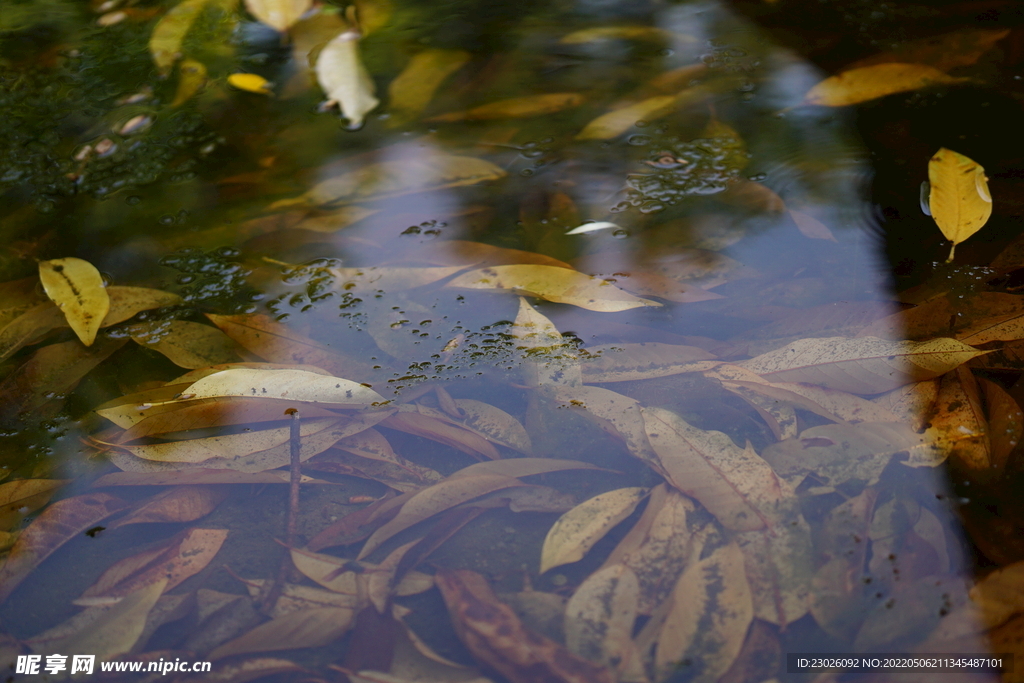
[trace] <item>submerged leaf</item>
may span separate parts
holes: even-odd
[[[632,639],[633,626],[637,615],[639,588],[637,577],[629,567],[620,564],[605,567],[589,576],[577,589],[566,605],[565,625],[566,645],[570,651],[594,663],[617,668],[620,663],[637,660]]]
[[[19,523],[23,516],[44,506],[58,489],[66,484],[69,480],[33,479],[21,479],[0,484],[0,530],[11,530]]]
[[[948,260],[952,260],[956,246],[967,239],[983,227],[992,214],[992,198],[989,192],[984,169],[970,158],[943,147],[929,160],[928,171],[930,187],[929,204],[932,216],[942,233],[953,244]]]
[[[154,28],[149,41],[149,48],[158,69],[163,73],[167,73],[181,54],[181,48],[186,35],[199,16],[211,0],[183,0],[168,11],[158,22]]]
[[[535,296],[554,302],[571,304],[590,310],[609,312],[620,311],[646,306],[661,306],[656,302],[636,297],[616,287],[608,281],[563,268],[533,264],[521,265],[497,266],[471,271],[455,278],[444,286],[451,288],[497,290],[507,290],[526,295]]]
[[[432,48],[413,55],[403,70],[389,85],[389,107],[392,112],[392,120],[389,125],[399,125],[420,115],[427,107],[438,88],[447,78],[465,65],[472,58],[469,52],[462,50],[451,50]]]
[[[929,65],[941,71],[947,71],[953,68],[973,64],[997,42],[1009,34],[1010,29],[988,29],[972,27],[907,42],[894,50],[859,60],[846,68],[850,69],[885,63],[909,63]]]
[[[549,93],[496,101],[464,111],[449,113],[426,119],[430,122],[454,122],[511,118],[522,118],[553,113],[580,105],[583,101],[583,96],[577,93]]]
[[[354,614],[352,609],[335,607],[325,607],[288,613],[258,626],[247,633],[217,648],[208,655],[208,659],[215,660],[234,655],[268,651],[320,647],[328,644],[344,634],[354,624]]]
[[[618,136],[630,129],[640,121],[647,121],[659,118],[667,114],[677,106],[677,97],[673,95],[662,95],[653,97],[634,104],[611,111],[598,117],[587,124],[581,132],[577,134],[576,139],[581,140],[607,140]]]
[[[261,22],[281,32],[285,31],[298,21],[300,17],[308,11],[312,5],[312,0],[245,0],[246,9]]]
[[[614,527],[630,515],[646,494],[646,488],[630,487],[610,491],[600,494],[578,505],[561,516],[549,530],[541,551],[540,574],[554,567],[578,561],[602,538]]]
[[[91,346],[110,307],[110,300],[101,275],[93,265],[86,261],[76,258],[66,258],[39,262],[40,279],[48,297],[60,307],[72,329],[85,346]]]
[[[352,130],[361,127],[365,116],[379,105],[379,101],[374,95],[376,86],[363,64],[359,51],[359,42],[361,35],[358,31],[346,30],[333,39],[321,50],[317,59],[315,70],[318,81],[328,98],[328,105],[337,103]]]
[[[951,77],[935,68],[921,64],[885,63],[851,69],[830,77],[814,86],[804,97],[803,104],[837,107],[852,105],[897,93],[910,91],[938,84],[948,84],[964,82],[969,79]]]
[[[149,348],[162,354],[179,367],[191,369],[203,368],[219,364],[228,363],[238,360],[234,342],[216,327],[183,320],[150,322],[131,325],[129,331],[134,341],[145,348]]]

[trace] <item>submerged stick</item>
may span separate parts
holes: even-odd
[[[270,614],[283,591],[292,567],[291,549],[295,547],[297,540],[297,528],[299,513],[299,498],[301,475],[301,440],[299,411],[293,407],[284,412],[290,417],[289,443],[290,457],[290,475],[289,498],[286,516],[286,545],[288,550],[280,565],[275,579],[261,602],[261,610],[266,614]]]

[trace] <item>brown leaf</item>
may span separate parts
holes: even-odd
[[[77,604],[95,603],[95,599],[125,596],[153,583],[166,581],[165,590],[171,590],[185,580],[203,570],[212,560],[219,550],[228,534],[228,530],[194,528],[182,532],[157,548],[124,559],[108,568],[98,580],[83,593]]]
[[[33,342],[55,329],[65,326],[67,322],[64,316],[56,305],[48,301],[29,308],[19,315],[8,322],[0,331],[0,361],[5,360],[26,345]]]
[[[646,488],[628,487],[605,492],[584,501],[561,516],[549,530],[544,541],[541,553],[540,574],[561,565],[579,561],[591,548],[613,528],[631,514],[646,494]]]
[[[191,369],[202,368],[223,363],[229,363],[238,359],[235,349],[235,343],[217,328],[193,322],[180,320],[171,320],[133,324],[128,330],[134,341],[145,348],[149,348],[162,354],[178,366]]]
[[[790,216],[793,220],[801,234],[810,239],[817,239],[837,242],[836,238],[825,224],[812,216],[802,212],[794,210],[789,210]]]
[[[5,601],[19,584],[46,558],[70,539],[113,514],[129,506],[128,502],[105,493],[91,493],[58,501],[47,508],[20,535],[5,563],[0,568],[0,602]]]
[[[624,665],[635,667],[639,660],[632,637],[640,589],[636,575],[628,566],[619,564],[607,566],[590,575],[575,591],[566,606],[565,622],[566,646],[569,651],[596,664],[623,671]]]
[[[207,656],[211,661],[234,655],[279,650],[321,647],[330,643],[346,632],[353,625],[354,617],[352,609],[328,607],[288,613],[283,616],[260,625],[247,633],[217,648]]]
[[[479,462],[452,473],[450,479],[467,476],[488,475],[494,475],[510,477],[524,477],[551,472],[581,469],[601,469],[593,465],[582,461],[553,458],[531,457]]]
[[[123,286],[109,286],[107,290],[110,302],[109,310],[100,327],[107,327],[128,320],[140,312],[183,303],[181,297],[176,294],[161,290],[141,287]]]
[[[482,437],[473,432],[442,420],[415,412],[403,412],[399,411],[379,423],[385,427],[427,438],[449,446],[474,457],[481,456],[491,459],[499,459],[501,456],[492,444]]]
[[[992,463],[994,467],[1001,468],[1005,466],[1011,452],[1018,446],[1024,433],[1024,415],[1014,398],[996,383],[986,379],[978,378],[982,392],[988,421]]]
[[[736,541],[743,554],[747,579],[750,585],[755,617],[783,627],[799,619],[808,612],[810,601],[810,585],[815,569],[810,527],[795,506],[786,520],[773,530],[763,529],[736,534]]]
[[[434,470],[404,460],[401,464],[388,462],[380,459],[363,457],[367,452],[360,444],[352,448],[343,448],[350,439],[358,439],[364,433],[343,439],[332,448],[308,461],[304,467],[304,471],[313,471],[328,472],[361,478],[379,482],[400,492],[412,492],[420,490],[443,479],[442,475]]]
[[[736,531],[750,531],[765,528],[773,528],[778,524],[783,504],[794,496],[791,489],[779,479],[770,466],[752,448],[740,449],[722,432],[698,430],[670,411],[655,407],[641,409],[648,437],[671,484],[701,502],[726,528]]]
[[[930,427],[926,433],[942,451],[968,469],[985,470],[992,466],[991,448],[988,425],[986,421],[976,380],[968,368],[960,367],[942,377],[936,402],[936,408],[930,419]]]
[[[245,349],[270,362],[311,365],[322,368],[334,375],[360,381],[367,381],[373,373],[369,365],[291,330],[286,326],[263,314],[246,314],[231,316],[207,314],[208,318],[228,336]]]
[[[939,380],[929,380],[906,385],[872,399],[872,402],[882,406],[894,414],[903,422],[908,424],[916,431],[924,431],[938,396]]]
[[[615,679],[609,671],[578,658],[560,645],[526,629],[510,607],[499,602],[485,579],[474,571],[443,569],[437,573],[436,580],[449,611],[457,635],[475,657],[498,671],[513,683],[536,683],[541,680],[553,683],[612,683]]]
[[[399,512],[395,517],[378,529],[368,538],[359,555],[360,559],[367,556],[387,540],[402,531],[441,512],[473,499],[500,489],[524,485],[519,480],[507,476],[482,474],[449,478],[420,491],[405,500]]]
[[[227,497],[226,490],[208,486],[176,486],[152,498],[130,513],[111,524],[108,528],[113,529],[131,524],[148,523],[177,523],[194,521],[203,517],[210,513]]]
[[[839,337],[814,339],[804,339],[738,364],[773,382],[803,382],[857,394],[876,394],[891,390],[908,383],[934,378],[951,370],[973,358],[985,353],[953,339],[943,338],[922,342],[891,341],[868,337],[850,339]]]
[[[888,63],[908,63],[929,65],[941,71],[948,71],[955,67],[972,65],[996,43],[1010,33],[1010,29],[988,29],[971,27],[957,30],[952,32],[906,42],[896,49],[859,60],[849,65],[848,69]]]
[[[148,472],[116,472],[105,475],[93,482],[93,487],[118,486],[179,486],[229,484],[288,484],[290,474],[284,471],[274,471],[250,473],[227,470],[197,468],[184,471]],[[330,482],[303,477],[302,484],[326,484]]]

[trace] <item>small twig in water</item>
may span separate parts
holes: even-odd
[[[297,540],[297,528],[299,513],[299,498],[301,475],[301,440],[299,411],[293,407],[284,412],[290,416],[290,433],[289,437],[290,455],[290,476],[289,497],[286,520],[286,544],[288,551],[283,558],[275,579],[262,601],[261,608],[264,613],[269,614],[283,591],[292,567],[290,550],[296,546]]]

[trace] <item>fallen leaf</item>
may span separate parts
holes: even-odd
[[[523,380],[528,386],[537,387],[549,385],[580,386],[582,379],[576,349],[565,341],[554,324],[527,302],[524,298],[520,297],[518,312],[509,333],[516,341],[516,349],[523,353]]]
[[[90,493],[61,500],[48,506],[20,535],[4,564],[0,568],[0,602],[5,601],[19,584],[46,558],[65,543],[109,516],[129,506],[128,502],[105,493]]]
[[[83,592],[76,604],[86,604],[98,598],[123,597],[153,583],[165,583],[165,591],[170,590],[201,571],[210,563],[219,551],[228,534],[226,529],[200,529],[194,528],[183,532],[157,547],[115,563],[100,576],[95,583]]]
[[[177,486],[155,496],[127,515],[109,525],[108,530],[132,524],[147,523],[177,523],[194,521],[205,516],[214,510],[227,496],[226,491],[210,486]]]
[[[574,31],[563,36],[558,42],[565,44],[579,44],[602,40],[611,40],[620,39],[633,40],[637,39],[646,40],[670,41],[681,36],[665,29],[651,26],[640,26],[621,25],[617,26],[601,26]]]
[[[0,530],[11,530],[18,526],[24,516],[45,506],[55,492],[70,481],[68,480],[38,479],[21,479],[0,484]]]
[[[942,148],[929,160],[928,175],[930,186],[929,205],[932,216],[942,233],[952,244],[948,262],[953,260],[955,247],[980,230],[990,218],[992,211],[992,199],[983,168],[970,158],[948,149]]]
[[[571,265],[545,255],[537,253],[499,247],[483,243],[461,240],[449,240],[439,241],[435,240],[417,245],[417,249],[410,255],[419,261],[440,265],[488,266],[495,265],[528,264],[546,265],[571,269]]]
[[[728,529],[736,531],[750,531],[767,527],[772,528],[777,524],[783,503],[793,495],[790,489],[779,479],[770,466],[751,448],[741,449],[726,435],[720,432],[697,429],[670,411],[655,406],[641,409],[648,437],[671,484],[700,502]]]
[[[614,138],[624,133],[641,121],[650,122],[686,105],[705,99],[710,92],[702,86],[696,86],[672,95],[659,95],[615,109],[600,116],[589,122],[576,136],[576,140],[606,140]]]
[[[578,561],[602,538],[613,528],[631,514],[646,494],[646,488],[629,487],[605,492],[587,500],[562,515],[548,531],[541,551],[540,574],[554,567]]]
[[[324,269],[335,278],[337,288],[343,291],[361,290],[368,293],[386,292],[390,293],[414,288],[437,282],[465,269],[464,265],[451,267],[411,268],[372,267],[368,268],[330,268]]]
[[[784,628],[804,616],[809,610],[811,581],[815,571],[815,556],[811,536],[811,528],[795,505],[784,521],[772,530],[764,529],[739,533],[734,537],[743,554],[747,579],[750,586],[755,617]]]
[[[338,104],[344,117],[349,120],[349,129],[357,129],[361,127],[365,116],[379,105],[379,100],[374,96],[375,90],[374,82],[363,64],[359,51],[360,32],[347,29],[330,41],[320,52],[316,62],[315,70],[318,82],[328,98],[328,105]]]
[[[466,50],[448,50],[436,48],[429,48],[413,55],[403,70],[395,78],[388,87],[388,105],[395,123],[388,122],[388,125],[396,126],[414,119],[422,114],[437,90],[445,80],[465,66],[471,55]]]
[[[534,296],[555,302],[571,304],[590,310],[610,312],[627,310],[645,306],[661,306],[656,302],[636,297],[616,287],[607,281],[563,268],[539,265],[510,265],[489,267],[465,273],[448,282],[445,287],[457,289],[511,290],[524,295]]]
[[[268,95],[272,95],[272,85],[268,80],[257,74],[249,73],[233,73],[228,76],[227,81],[229,85],[240,90],[257,94]]]
[[[636,576],[629,567],[620,564],[607,566],[590,575],[576,590],[566,605],[565,612],[565,636],[567,649],[575,654],[596,664],[619,670],[620,665],[638,660],[632,639],[633,628],[637,615],[637,603],[639,596],[639,584]]]
[[[670,598],[671,608],[658,634],[655,667],[659,681],[684,668],[694,681],[713,683],[728,669],[739,654],[754,613],[751,590],[746,577],[743,553],[734,542],[717,549],[692,564],[681,576]]]
[[[245,0],[246,9],[261,22],[280,32],[285,32],[307,12],[312,5],[312,0]]]
[[[608,426],[621,438],[632,455],[651,466],[660,473],[665,474],[660,462],[649,442],[639,402],[629,397],[600,387],[588,386],[575,387],[565,386],[556,386],[551,389],[551,396],[568,408],[586,411],[603,427]]]
[[[182,0],[161,17],[154,28],[149,41],[149,49],[159,71],[166,74],[181,55],[181,50],[184,39],[192,26],[211,0]]]
[[[948,373],[941,378],[934,410],[930,417],[930,428],[924,433],[934,441],[938,449],[969,470],[986,470],[992,467],[991,447],[988,428],[977,383],[971,370],[962,366]]]
[[[12,320],[0,330],[0,361],[5,360],[26,345],[35,341],[55,329],[62,327],[67,324],[67,320],[59,308],[49,301],[30,308]]]
[[[247,314],[232,316],[205,314],[213,323],[243,348],[270,362],[292,364],[303,364],[319,367],[336,376],[350,378],[356,381],[366,381],[373,372],[369,365],[360,360],[350,357],[323,344],[293,331],[286,326],[263,314]]]
[[[1015,399],[1005,390],[996,383],[986,379],[978,378],[978,382],[981,387],[988,421],[992,463],[994,467],[1001,468],[1005,466],[1011,453],[1024,437],[1024,415]]]
[[[593,465],[582,461],[564,459],[540,457],[523,457],[481,462],[470,465],[451,474],[450,479],[468,476],[475,476],[484,474],[511,477],[523,477],[552,472],[580,469],[601,469]]]
[[[910,425],[915,431],[924,432],[938,395],[939,380],[930,380],[905,385],[873,399],[872,402],[881,405],[898,417],[900,421]]]
[[[376,403],[384,403],[384,398],[362,384],[341,378],[322,375],[302,370],[265,370],[240,368],[221,371],[203,378],[191,384],[185,391],[190,399],[215,398],[232,396],[283,399],[300,403],[325,403],[335,407],[364,408]]]
[[[871,337],[852,338],[833,337],[804,339],[737,364],[773,382],[803,382],[857,394],[876,394],[894,389],[902,385],[933,378],[945,373],[970,360],[985,353],[953,339],[941,338],[923,342],[890,341]]]
[[[201,62],[190,59],[183,59],[179,64],[178,70],[179,74],[175,95],[170,105],[172,107],[178,107],[187,102],[206,85],[208,72],[205,65]]]
[[[375,531],[366,541],[358,557],[364,558],[385,542],[400,532],[443,511],[450,509],[465,502],[497,490],[524,485],[515,478],[500,475],[482,474],[474,475],[449,478],[413,494],[402,504],[401,509],[395,517]]]
[[[217,364],[228,363],[238,359],[234,342],[216,327],[188,321],[172,320],[164,322],[140,323],[130,326],[129,331],[134,341],[145,348],[150,348],[162,354],[178,366],[191,369],[202,368]]]
[[[803,104],[836,107],[852,105],[897,93],[910,91],[939,84],[961,83],[970,79],[952,77],[933,67],[921,64],[885,63],[851,69],[830,77],[814,86],[804,97]]]
[[[488,440],[473,432],[440,419],[415,412],[397,412],[383,421],[380,425],[433,440],[445,444],[474,457],[480,456],[495,460],[500,458],[500,454]]]
[[[284,471],[274,471],[250,473],[227,470],[197,468],[184,471],[175,470],[162,472],[115,472],[104,475],[92,483],[94,488],[109,486],[178,486],[236,484],[289,484],[289,473]],[[326,484],[330,482],[304,476],[301,484]]]
[[[837,242],[835,237],[826,225],[814,217],[802,212],[794,210],[789,210],[790,216],[793,220],[801,234],[810,239],[828,240],[833,242]]]
[[[97,269],[87,261],[73,257],[39,262],[39,276],[46,294],[62,311],[72,329],[84,345],[91,346],[110,307],[110,300],[102,277]]]
[[[591,383],[626,382],[668,376],[690,371],[690,364],[696,361],[714,359],[715,355],[697,347],[650,342],[644,343],[602,345],[587,347],[581,363],[584,382]]]
[[[510,448],[524,454],[531,454],[532,447],[529,435],[519,420],[508,413],[492,405],[472,399],[456,399],[455,404],[460,413],[459,423],[469,429],[500,445]]]
[[[310,674],[308,670],[291,661],[283,659],[266,657],[257,657],[219,666],[216,671],[199,678],[194,677],[185,679],[193,683],[200,681],[204,683],[246,683],[253,680],[284,674]]]
[[[887,63],[902,63],[925,64],[944,72],[956,67],[972,65],[996,43],[1010,33],[1009,29],[986,29],[973,27],[957,30],[952,32],[905,42],[899,47],[893,50],[859,60],[846,68],[849,69]]]
[[[354,621],[354,615],[352,609],[328,607],[288,613],[258,626],[242,636],[220,646],[207,655],[208,659],[215,660],[241,654],[280,650],[322,647],[337,639],[351,627]]]
[[[398,461],[393,463],[376,457],[368,457],[371,453],[376,456],[377,452],[367,450],[366,445],[358,440],[372,430],[367,431],[338,441],[333,448],[307,462],[305,469],[312,471],[324,471],[376,481],[403,493],[418,491],[441,480],[443,476],[436,471],[396,457]]]
[[[270,618],[277,618],[295,612],[328,607],[349,609],[354,611],[360,609],[365,601],[354,595],[301,585],[286,583],[283,588],[280,596],[269,612]],[[267,580],[245,579],[246,587],[253,600],[259,600],[264,594],[271,582]]]
[[[472,571],[443,569],[436,574],[436,580],[459,638],[476,658],[497,670],[512,683],[536,683],[541,680],[552,683],[612,683],[614,679],[610,672],[577,657],[555,642],[526,630],[511,608],[499,601],[483,577]]]
[[[583,96],[577,93],[550,93],[520,97],[496,101],[467,110],[430,117],[426,122],[454,122],[487,120],[509,118],[522,118],[550,114],[580,105],[584,100]]]
[[[139,641],[145,630],[147,619],[165,588],[166,580],[161,579],[142,587],[128,595],[112,606],[91,608],[92,613],[84,619],[78,618],[79,629],[62,637],[53,638],[44,633],[37,636],[38,647],[44,652],[67,652],[74,653],[87,652],[96,656],[98,661],[106,661],[130,652]]]

